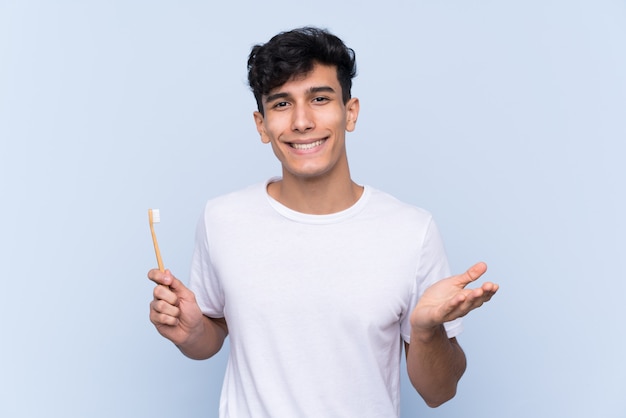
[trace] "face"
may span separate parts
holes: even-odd
[[[359,110],[359,99],[353,98],[344,104],[335,66],[315,64],[311,72],[291,80],[262,97],[265,116],[258,112],[253,113],[257,128],[264,143],[270,143],[276,156],[282,164],[283,178],[314,179],[325,177],[334,180],[345,176],[349,179],[345,142],[345,133],[354,130]]]

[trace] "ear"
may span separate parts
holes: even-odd
[[[264,119],[263,115],[258,111],[254,111],[253,115],[257,130],[261,137],[261,141],[265,144],[271,143],[270,142],[270,140],[265,130]]]
[[[346,104],[346,131],[350,132],[354,131],[355,127],[357,121],[360,108],[360,103],[358,98],[351,98]]]

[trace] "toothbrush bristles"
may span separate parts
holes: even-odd
[[[158,209],[149,209],[149,220],[151,233],[155,252],[159,269],[162,272],[164,272],[164,268],[159,248],[154,228],[154,223],[160,222],[160,213]]]
[[[152,217],[153,223],[159,223],[160,221],[160,213],[159,209],[151,209],[152,213]]]

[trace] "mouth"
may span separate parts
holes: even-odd
[[[297,150],[308,150],[312,149],[321,145],[325,142],[325,139],[321,139],[310,143],[289,143],[289,145],[293,148]]]

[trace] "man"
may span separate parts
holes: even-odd
[[[450,275],[441,239],[430,214],[374,189],[354,182],[350,176],[345,143],[346,132],[354,131],[359,111],[359,99],[351,97],[351,81],[356,72],[354,54],[340,39],[321,29],[304,28],[276,35],[267,44],[254,46],[248,60],[249,82],[259,106],[253,117],[262,141],[270,145],[282,166],[282,177],[209,201],[199,222],[189,289],[167,271],[150,270],[148,277],[156,283],[149,317],[159,331],[191,359],[207,359],[219,351],[228,334],[230,341],[229,361],[222,391],[220,410],[221,417],[390,417],[399,415],[400,357],[404,340],[409,378],[428,405],[435,407],[453,397],[467,362],[455,336],[461,331],[460,318],[490,299],[499,287],[489,282],[473,290],[464,288],[487,270],[480,262],[463,274],[443,279]]]

